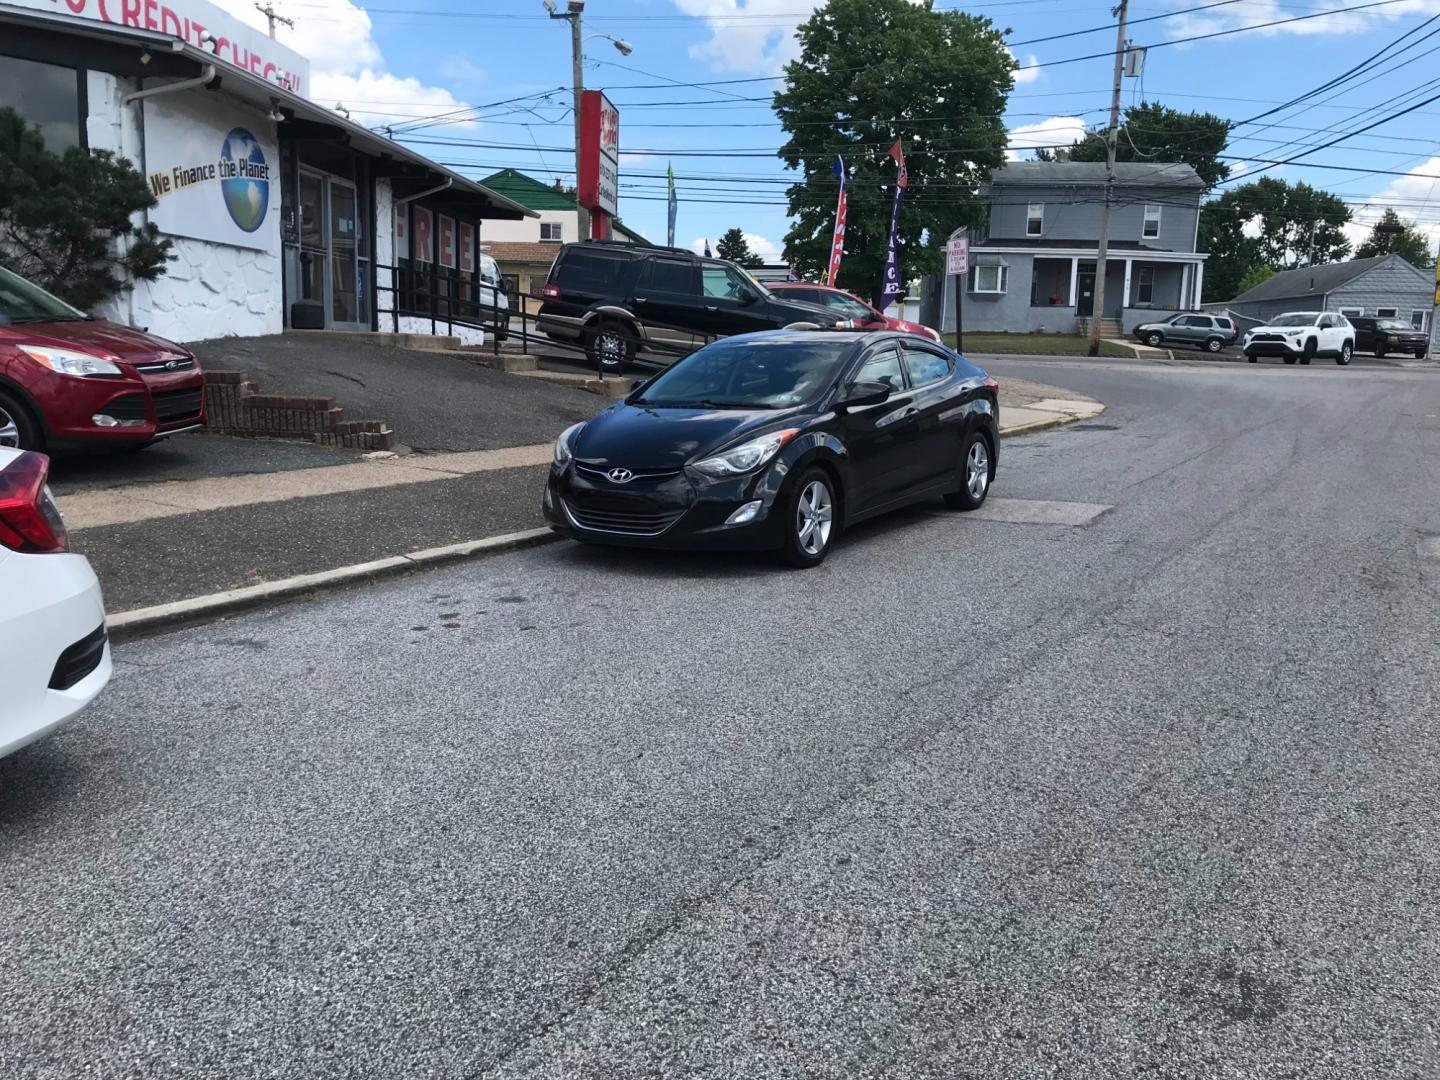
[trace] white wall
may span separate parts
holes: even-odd
[[[226,336],[254,336],[279,333],[283,328],[283,280],[279,254],[172,236],[172,256],[166,273],[155,282],[140,282],[99,307],[94,314],[181,342]],[[91,70],[86,78],[90,109],[86,127],[91,148],[112,150],[145,171],[142,101],[126,106],[123,96],[139,88],[138,82]],[[226,103],[245,112],[245,122],[275,137],[275,125],[258,112],[228,98]],[[277,241],[272,247],[278,253],[279,214],[266,226],[276,229]],[[271,197],[280,199],[277,181]],[[225,212],[217,197],[217,213]],[[179,93],[209,93],[199,89]]]
[[[377,311],[377,325],[380,332],[392,332],[394,316],[389,312],[396,307],[396,295],[393,290],[395,281],[394,271],[380,268],[395,266],[395,233],[393,187],[390,178],[380,178],[375,181],[376,242],[375,247],[375,297],[373,306]],[[382,312],[378,309],[390,309]]]
[[[481,242],[541,242],[540,222],[559,222],[562,227],[562,243],[569,243],[579,241],[578,216],[577,211],[541,210],[539,218],[526,218],[518,221],[504,220],[485,220],[481,222]]]

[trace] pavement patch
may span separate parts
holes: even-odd
[[[1417,540],[1418,553],[1421,558],[1440,560],[1440,535],[1423,535]]]
[[[1053,525],[1075,527],[1087,525],[1111,509],[1112,505],[1059,501],[991,498],[978,510],[965,516],[975,519],[1008,523]]]

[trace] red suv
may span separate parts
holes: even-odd
[[[138,449],[166,436],[200,427],[204,421],[204,379],[194,354],[166,340],[88,316],[17,275],[0,266],[0,446],[36,450],[82,445]]]
[[[936,331],[923,325],[887,316],[852,294],[834,287],[803,283],[769,283],[766,288],[785,297],[819,305],[833,311],[841,318],[868,329],[886,329],[917,334],[939,343],[942,339]]]

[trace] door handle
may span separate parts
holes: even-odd
[[[636,303],[647,303],[648,299],[644,297],[638,297],[638,296],[634,298]]]
[[[918,407],[910,406],[902,413],[902,419],[907,419],[918,415],[919,411]]]
[[[705,310],[710,312],[714,312],[718,311],[718,305],[705,305]]]

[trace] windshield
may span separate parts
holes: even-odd
[[[1378,329],[1397,331],[1410,331],[1416,329],[1409,324],[1398,319],[1379,319],[1376,324]]]
[[[1278,316],[1269,321],[1268,325],[1280,327],[1292,327],[1311,326],[1315,321],[1317,315],[1310,313],[1292,313]]]
[[[79,320],[88,318],[84,313],[72,307],[20,276],[0,266],[0,324]]]
[[[815,399],[831,385],[855,343],[846,341],[805,341],[789,337],[782,339],[727,339],[708,345],[673,365],[643,390],[642,396],[630,400],[632,404],[679,408],[788,408]]]
[[[846,319],[862,322],[871,322],[881,317],[862,302],[839,293],[822,293],[822,299],[824,306],[841,314]]]

